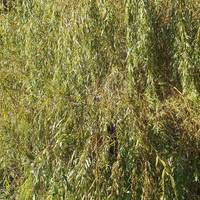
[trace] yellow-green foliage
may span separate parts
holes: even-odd
[[[0,199],[53,199],[85,200],[100,199],[122,200],[137,199],[166,199],[195,200],[200,199],[200,83],[200,0],[194,0],[89,0],[42,0],[16,1],[12,0],[9,10],[0,6]]]

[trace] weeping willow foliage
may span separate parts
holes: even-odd
[[[189,33],[188,26],[191,22],[191,16],[192,14],[188,7],[189,2],[184,1],[180,0],[182,1],[174,1],[173,7],[174,11],[174,16],[173,16],[175,36],[174,41],[174,71],[178,71],[179,72],[175,72],[175,79],[178,79],[178,75],[179,76],[183,93],[196,93],[195,90],[193,78],[193,71],[192,69],[193,67],[191,59],[192,53],[191,41]]]
[[[200,198],[200,109],[199,105],[200,83],[200,0],[122,0],[114,2],[110,0],[76,0],[66,1],[56,0],[24,1],[9,1],[9,10],[4,5],[0,5],[0,160],[0,199],[53,199],[73,200],[85,199],[114,199],[124,200],[137,199],[165,199],[196,200]]]
[[[127,36],[128,58],[128,68],[130,80],[132,82],[131,87],[136,88],[134,89],[140,93],[144,92],[149,89],[154,91],[154,70],[155,66],[154,57],[154,45],[153,28],[151,23],[151,19],[150,12],[151,12],[148,1],[139,1],[127,1],[126,5],[127,23]]]

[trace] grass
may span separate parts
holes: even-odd
[[[78,199],[117,199],[121,200],[138,199],[164,199],[196,200],[200,199],[200,106],[199,101],[200,87],[199,82],[200,72],[199,67],[200,49],[200,25],[199,0],[164,0],[139,1],[135,0],[117,1],[113,4],[112,0],[100,1],[91,0],[71,1],[35,0],[37,1],[13,1],[9,11],[1,7],[0,12],[0,169],[0,199],[17,199],[21,200],[38,199]]]

